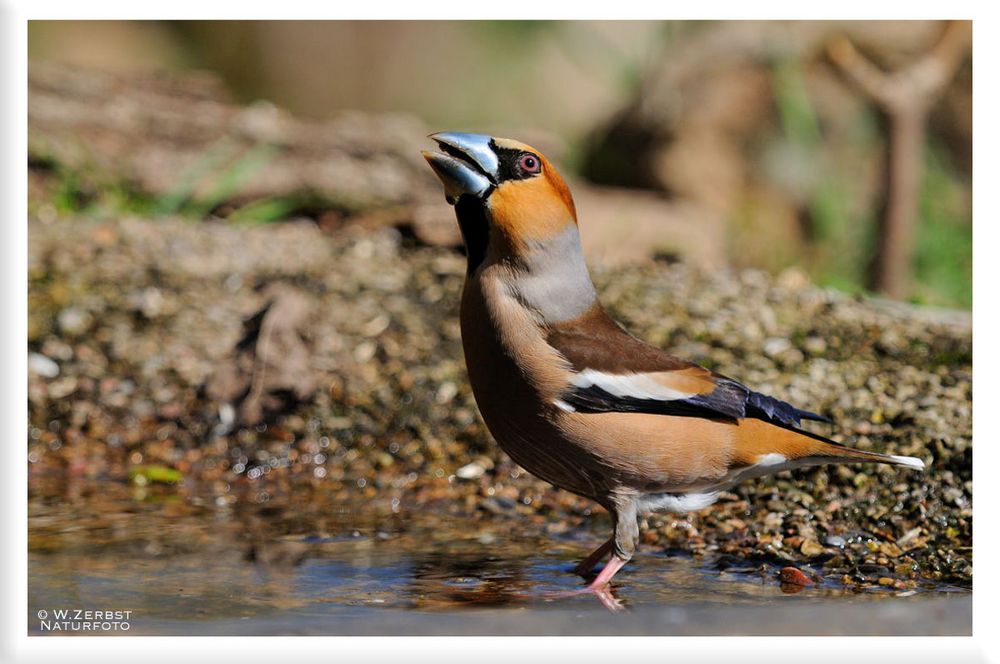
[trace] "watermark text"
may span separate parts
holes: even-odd
[[[39,622],[39,631],[44,632],[124,632],[129,630],[133,610],[100,610],[55,608],[53,609],[41,609],[36,612],[36,616]]]

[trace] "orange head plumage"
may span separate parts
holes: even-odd
[[[553,165],[535,148],[513,140],[468,133],[444,132],[431,135],[443,152],[423,152],[424,156],[444,185],[448,202],[454,205],[469,255],[471,269],[475,260],[482,260],[489,242],[495,250],[517,254],[529,245],[545,242],[576,223],[576,210],[568,186]]]

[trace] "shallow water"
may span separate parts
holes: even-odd
[[[311,506],[199,506],[175,499],[124,505],[97,497],[72,501],[29,500],[29,632],[54,633],[51,624],[56,609],[129,610],[128,627],[101,633],[159,634],[971,634],[971,592],[945,587],[926,587],[911,593],[878,590],[859,593],[828,579],[804,589],[779,585],[776,565],[760,564],[720,571],[717,557],[670,556],[644,548],[615,580],[614,595],[627,610],[613,615],[591,594],[566,595],[584,583],[568,569],[602,540],[602,526],[552,535],[541,525],[481,514],[473,518],[441,513],[378,513],[364,507],[321,510]],[[71,620],[60,633],[76,633]],[[47,630],[39,618],[41,611],[48,612]]]

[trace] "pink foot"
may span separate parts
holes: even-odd
[[[625,611],[625,607],[617,597],[616,598],[609,586],[591,590],[591,591],[608,611],[616,613]]]
[[[540,597],[546,601],[550,601],[583,595],[584,594],[591,594],[597,598],[606,609],[612,612],[620,612],[625,610],[624,606],[614,593],[610,586],[606,585],[596,588],[589,585],[582,588],[571,590],[546,592]],[[537,597],[527,597],[526,595],[525,599],[537,599]]]
[[[586,593],[593,594],[608,611],[619,612],[625,609],[624,605],[615,597],[609,583],[611,578],[628,562],[614,555],[594,580],[586,587],[568,591],[561,591],[546,593],[543,597],[548,600],[576,596]]]

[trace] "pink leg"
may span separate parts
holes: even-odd
[[[588,575],[593,569],[610,551],[613,545],[614,537],[612,537],[591,553],[572,570],[575,573],[582,576]]]
[[[588,586],[588,590],[597,590],[603,588],[608,585],[613,576],[627,563],[627,560],[621,558],[615,554],[611,558],[592,583]]]

